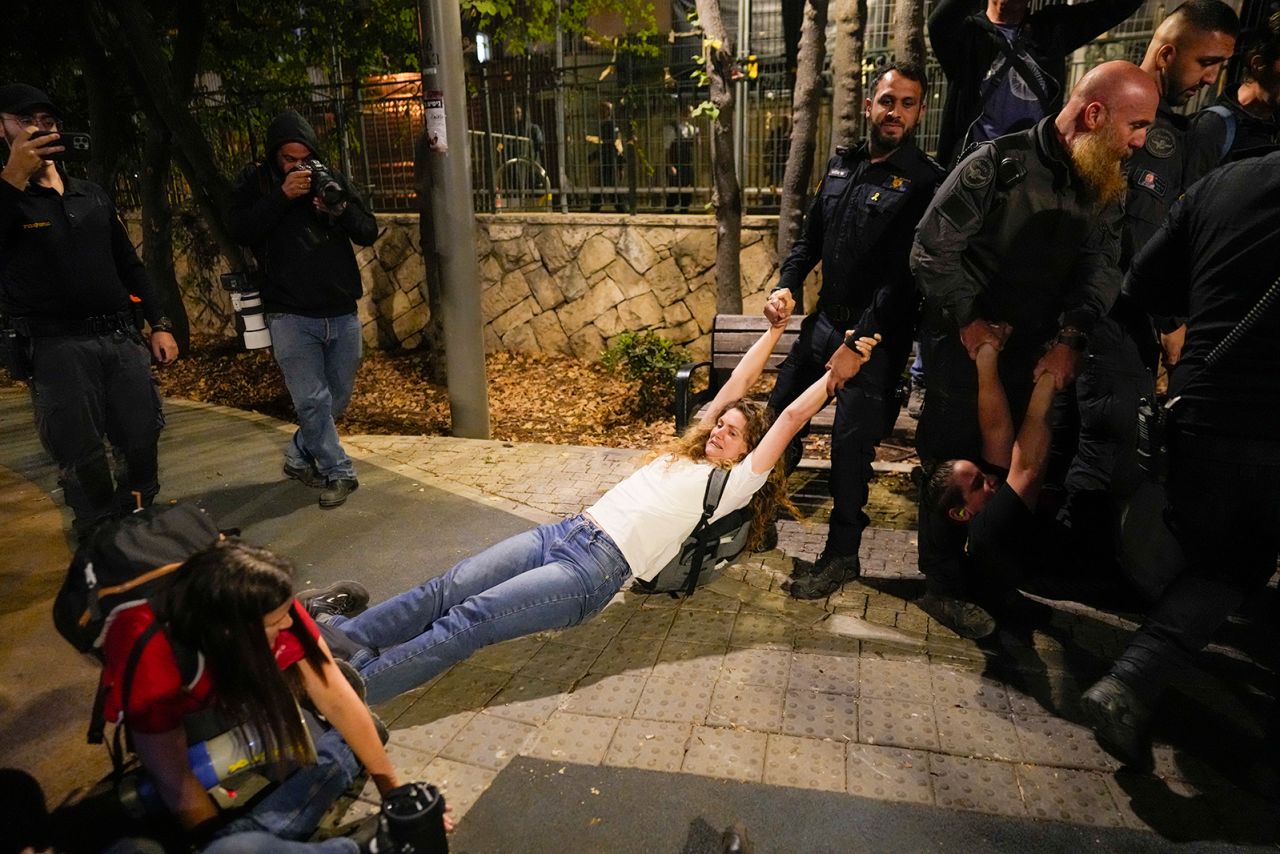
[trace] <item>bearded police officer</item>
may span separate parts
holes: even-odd
[[[150,357],[165,365],[177,357],[177,343],[110,197],[97,185],[68,176],[54,160],[66,149],[60,138],[61,112],[44,92],[23,83],[0,86],[0,120],[8,154],[0,179],[0,297],[2,309],[19,335],[28,339],[30,383],[36,425],[42,444],[56,463],[67,503],[74,513],[74,531],[81,538],[99,522],[151,503],[158,490],[157,442],[162,422],[160,403],[150,371]],[[134,324],[131,298],[136,298],[151,329],[149,352]],[[105,445],[108,440],[113,450],[109,461]]]

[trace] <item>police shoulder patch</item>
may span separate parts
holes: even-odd
[[[1158,127],[1148,129],[1145,146],[1145,150],[1154,157],[1164,159],[1173,155],[1177,148],[1177,141],[1174,133],[1166,128]]]
[[[978,157],[973,159],[967,164],[963,168],[960,180],[963,185],[972,190],[978,190],[990,184],[994,177],[996,170],[994,164],[986,157]]]
[[[842,178],[847,178],[850,174],[850,169],[843,167],[834,167],[829,169],[827,175],[831,177]]]

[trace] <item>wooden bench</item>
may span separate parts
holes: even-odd
[[[761,315],[720,315],[714,318],[711,342],[711,356],[709,360],[684,365],[676,373],[675,416],[677,434],[681,434],[689,424],[712,399],[750,347],[756,342],[768,327],[768,321]],[[798,336],[803,316],[794,314],[775,346],[766,366],[765,373],[776,373]],[[811,430],[821,433],[831,433],[834,417],[834,405],[822,410],[811,422]],[[692,392],[692,383],[697,371],[708,371],[708,387],[697,393]]]

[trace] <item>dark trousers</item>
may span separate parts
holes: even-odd
[[[896,352],[884,347],[876,347],[871,358],[837,394],[831,449],[830,488],[833,502],[825,553],[840,556],[858,554],[862,532],[870,521],[863,509],[867,499],[876,446],[891,431],[899,409],[895,386],[907,354],[898,347]],[[837,348],[843,345],[844,328],[839,328],[822,313],[806,316],[797,340],[781,365],[768,406],[779,413],[825,372],[825,365]],[[808,432],[807,425],[789,446],[787,458],[791,467],[798,463],[801,453],[801,440]]]
[[[33,338],[33,373],[31,388],[37,430],[43,445],[57,465],[67,504],[74,511],[76,532],[84,533],[98,522],[141,506],[149,506],[158,491],[157,443],[163,420],[159,398],[150,370],[150,356],[146,347],[129,334],[120,332],[99,335],[81,335]],[[104,439],[113,446],[114,476],[106,452]]]
[[[1169,492],[1176,535],[1186,555],[1186,569],[1170,583],[1112,671],[1150,701],[1209,641],[1216,630],[1250,596],[1262,589],[1275,571],[1280,547],[1280,438],[1271,442],[1182,434],[1174,435],[1171,445]]]

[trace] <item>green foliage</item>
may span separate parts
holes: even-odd
[[[618,51],[637,53],[657,53],[647,37],[657,34],[653,0],[529,0],[460,0],[463,14],[470,17],[480,31],[488,33],[495,41],[517,52],[536,45],[554,41],[557,23],[567,32],[586,35],[600,41],[611,41]],[[626,35],[613,39],[592,30],[587,22],[592,15],[611,13],[620,17]]]
[[[674,402],[675,374],[679,367],[688,361],[687,354],[672,341],[651,331],[638,332],[623,332],[614,338],[613,342],[601,357],[601,362],[606,369],[638,383],[636,409],[642,417],[653,419],[664,417],[670,413]]]

